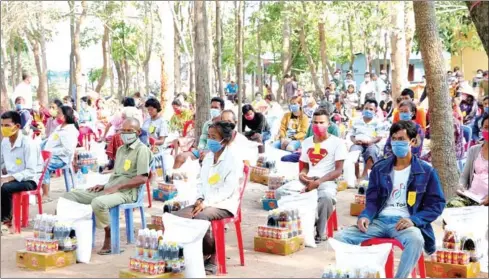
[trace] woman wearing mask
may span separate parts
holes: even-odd
[[[242,130],[244,134],[249,140],[257,142],[262,145],[258,146],[259,153],[265,153],[265,148],[264,144],[270,137],[270,128],[265,117],[262,113],[255,111],[251,105],[244,105],[242,108],[243,117],[242,120]],[[250,130],[245,132],[246,128]]]
[[[345,104],[349,111],[350,116],[353,109],[358,109],[359,105],[359,97],[356,91],[355,90],[355,86],[354,86],[350,84],[350,85],[347,86],[346,95],[344,98]]]
[[[58,126],[59,126],[57,119],[58,109],[62,106],[63,106],[62,102],[58,99],[54,99],[50,105],[49,108],[49,113],[48,118],[46,122],[46,138],[48,138],[56,128]]]
[[[232,141],[235,125],[231,123],[220,121],[209,126],[208,135],[208,146],[210,151],[205,157],[203,161],[197,186],[198,198],[195,204],[174,213],[175,215],[186,218],[212,221],[233,217],[237,215],[240,200],[240,185],[239,178],[243,171],[243,162],[231,150],[230,145]],[[203,250],[206,273],[210,275],[216,274],[215,243],[209,228],[203,240]]]
[[[471,87],[466,84],[464,84],[458,91],[462,93],[461,98],[460,109],[462,113],[463,119],[463,124],[466,125],[472,125],[472,122],[476,115],[478,107],[477,106],[477,102],[474,95],[472,87]]]
[[[165,142],[165,140],[168,136],[168,127],[167,123],[160,114],[162,110],[160,102],[153,98],[146,101],[145,106],[147,110],[150,117],[146,120],[142,126],[142,130],[144,130],[149,136],[149,137],[154,139],[154,144],[160,151],[164,150],[162,148]]]
[[[184,107],[181,101],[177,99],[175,99],[172,103],[172,107],[174,111],[174,115],[171,117],[169,125],[170,130],[173,131],[181,132],[185,123],[193,118],[193,113],[188,109],[184,108]]]
[[[285,113],[282,119],[280,128],[278,138],[273,144],[275,148],[293,152],[300,148],[302,140],[305,138],[306,133],[309,126],[309,120],[307,116],[303,113],[301,106],[299,97],[295,96],[289,101],[289,108],[290,112]]]
[[[467,160],[460,178],[460,185],[461,191],[467,191],[471,194],[482,199],[482,205],[489,206],[488,191],[489,191],[488,187],[489,181],[488,182],[489,168],[489,114],[487,114],[483,117],[481,133],[484,140],[482,144],[473,146],[468,150]],[[447,203],[447,207],[459,207],[475,205],[479,205],[480,204],[462,195],[451,200]]]
[[[313,97],[309,97],[308,99],[307,97],[307,103],[303,108],[304,113],[306,114],[308,118],[312,118],[313,115],[318,106],[314,98]]]
[[[472,128],[473,133],[472,134],[472,139],[473,143],[476,143],[483,139],[481,131],[482,131],[482,120],[484,116],[489,114],[489,96],[485,96],[483,100],[483,109],[482,114],[476,117]]]
[[[400,120],[407,121],[411,121],[415,124],[417,133],[416,141],[411,147],[411,152],[414,156],[421,157],[422,150],[424,138],[424,132],[420,125],[415,122],[417,109],[416,105],[411,101],[402,101],[399,107]],[[394,154],[392,152],[391,138],[389,137],[386,142],[384,149],[384,157],[386,158]]]
[[[52,153],[52,157],[48,166],[42,183],[43,197],[43,202],[47,202],[52,201],[49,197],[50,176],[53,171],[60,169],[70,164],[71,164],[77,144],[77,139],[79,134],[77,125],[74,116],[74,112],[72,108],[67,106],[61,106],[58,110],[56,120],[59,124],[49,137],[47,140],[43,149]]]
[[[254,109],[262,113],[265,113],[268,109],[268,104],[267,102],[263,100],[263,97],[261,93],[256,93],[255,96],[255,100],[253,101],[251,105],[252,105]]]
[[[92,99],[87,96],[85,96],[80,99],[80,104],[81,108],[79,111],[79,116],[78,120],[80,125],[85,125],[91,127],[93,126],[96,120],[97,119],[95,110],[91,107],[92,105]]]

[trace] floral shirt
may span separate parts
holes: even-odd
[[[183,127],[186,122],[193,119],[192,118],[193,116],[191,111],[189,110],[182,110],[180,114],[175,114],[171,117],[169,125],[171,131],[176,131],[181,132],[183,131]]]

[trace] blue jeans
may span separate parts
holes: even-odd
[[[400,217],[394,216],[385,216],[374,219],[372,224],[369,225],[366,234],[360,231],[357,226],[353,226],[346,229],[335,235],[335,239],[339,241],[355,245],[359,245],[364,241],[373,238],[393,238],[397,240],[402,244],[404,248],[395,278],[407,278],[416,265],[423,251],[424,243],[424,239],[419,229],[415,227],[411,227],[407,229],[398,231],[394,228]]]
[[[43,181],[43,184],[50,184],[50,178],[51,172],[55,171],[56,170],[61,169],[66,166],[66,163],[61,160],[57,155],[53,155],[50,161],[46,171],[45,174]]]
[[[285,151],[289,151],[293,152],[297,150],[301,147],[301,142],[297,140],[291,140],[286,147]],[[274,142],[273,143],[273,147],[277,149],[281,149],[281,142],[282,141],[278,140]]]

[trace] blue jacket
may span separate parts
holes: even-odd
[[[407,201],[409,196],[409,192],[416,192],[415,202],[413,206],[408,205],[408,209],[413,223],[419,228],[425,241],[425,251],[430,254],[435,252],[435,236],[431,224],[434,221],[440,216],[445,206],[445,199],[439,179],[438,175],[435,169],[425,162],[413,155],[411,162],[411,171],[408,179],[407,194]],[[378,162],[374,165],[370,174],[369,182],[369,186],[366,192],[366,207],[358,218],[364,217],[369,219],[371,223],[383,209],[392,190],[391,174],[397,157],[391,156]]]

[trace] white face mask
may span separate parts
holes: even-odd
[[[339,79],[340,77],[341,76],[337,74],[335,75],[334,76],[335,79]]]
[[[386,75],[380,75],[380,78],[385,80],[386,79]]]
[[[125,145],[129,145],[133,143],[133,142],[137,140],[137,134],[133,132],[134,133],[121,133],[121,138]]]
[[[370,78],[365,78],[365,82],[369,82],[370,80]]]

